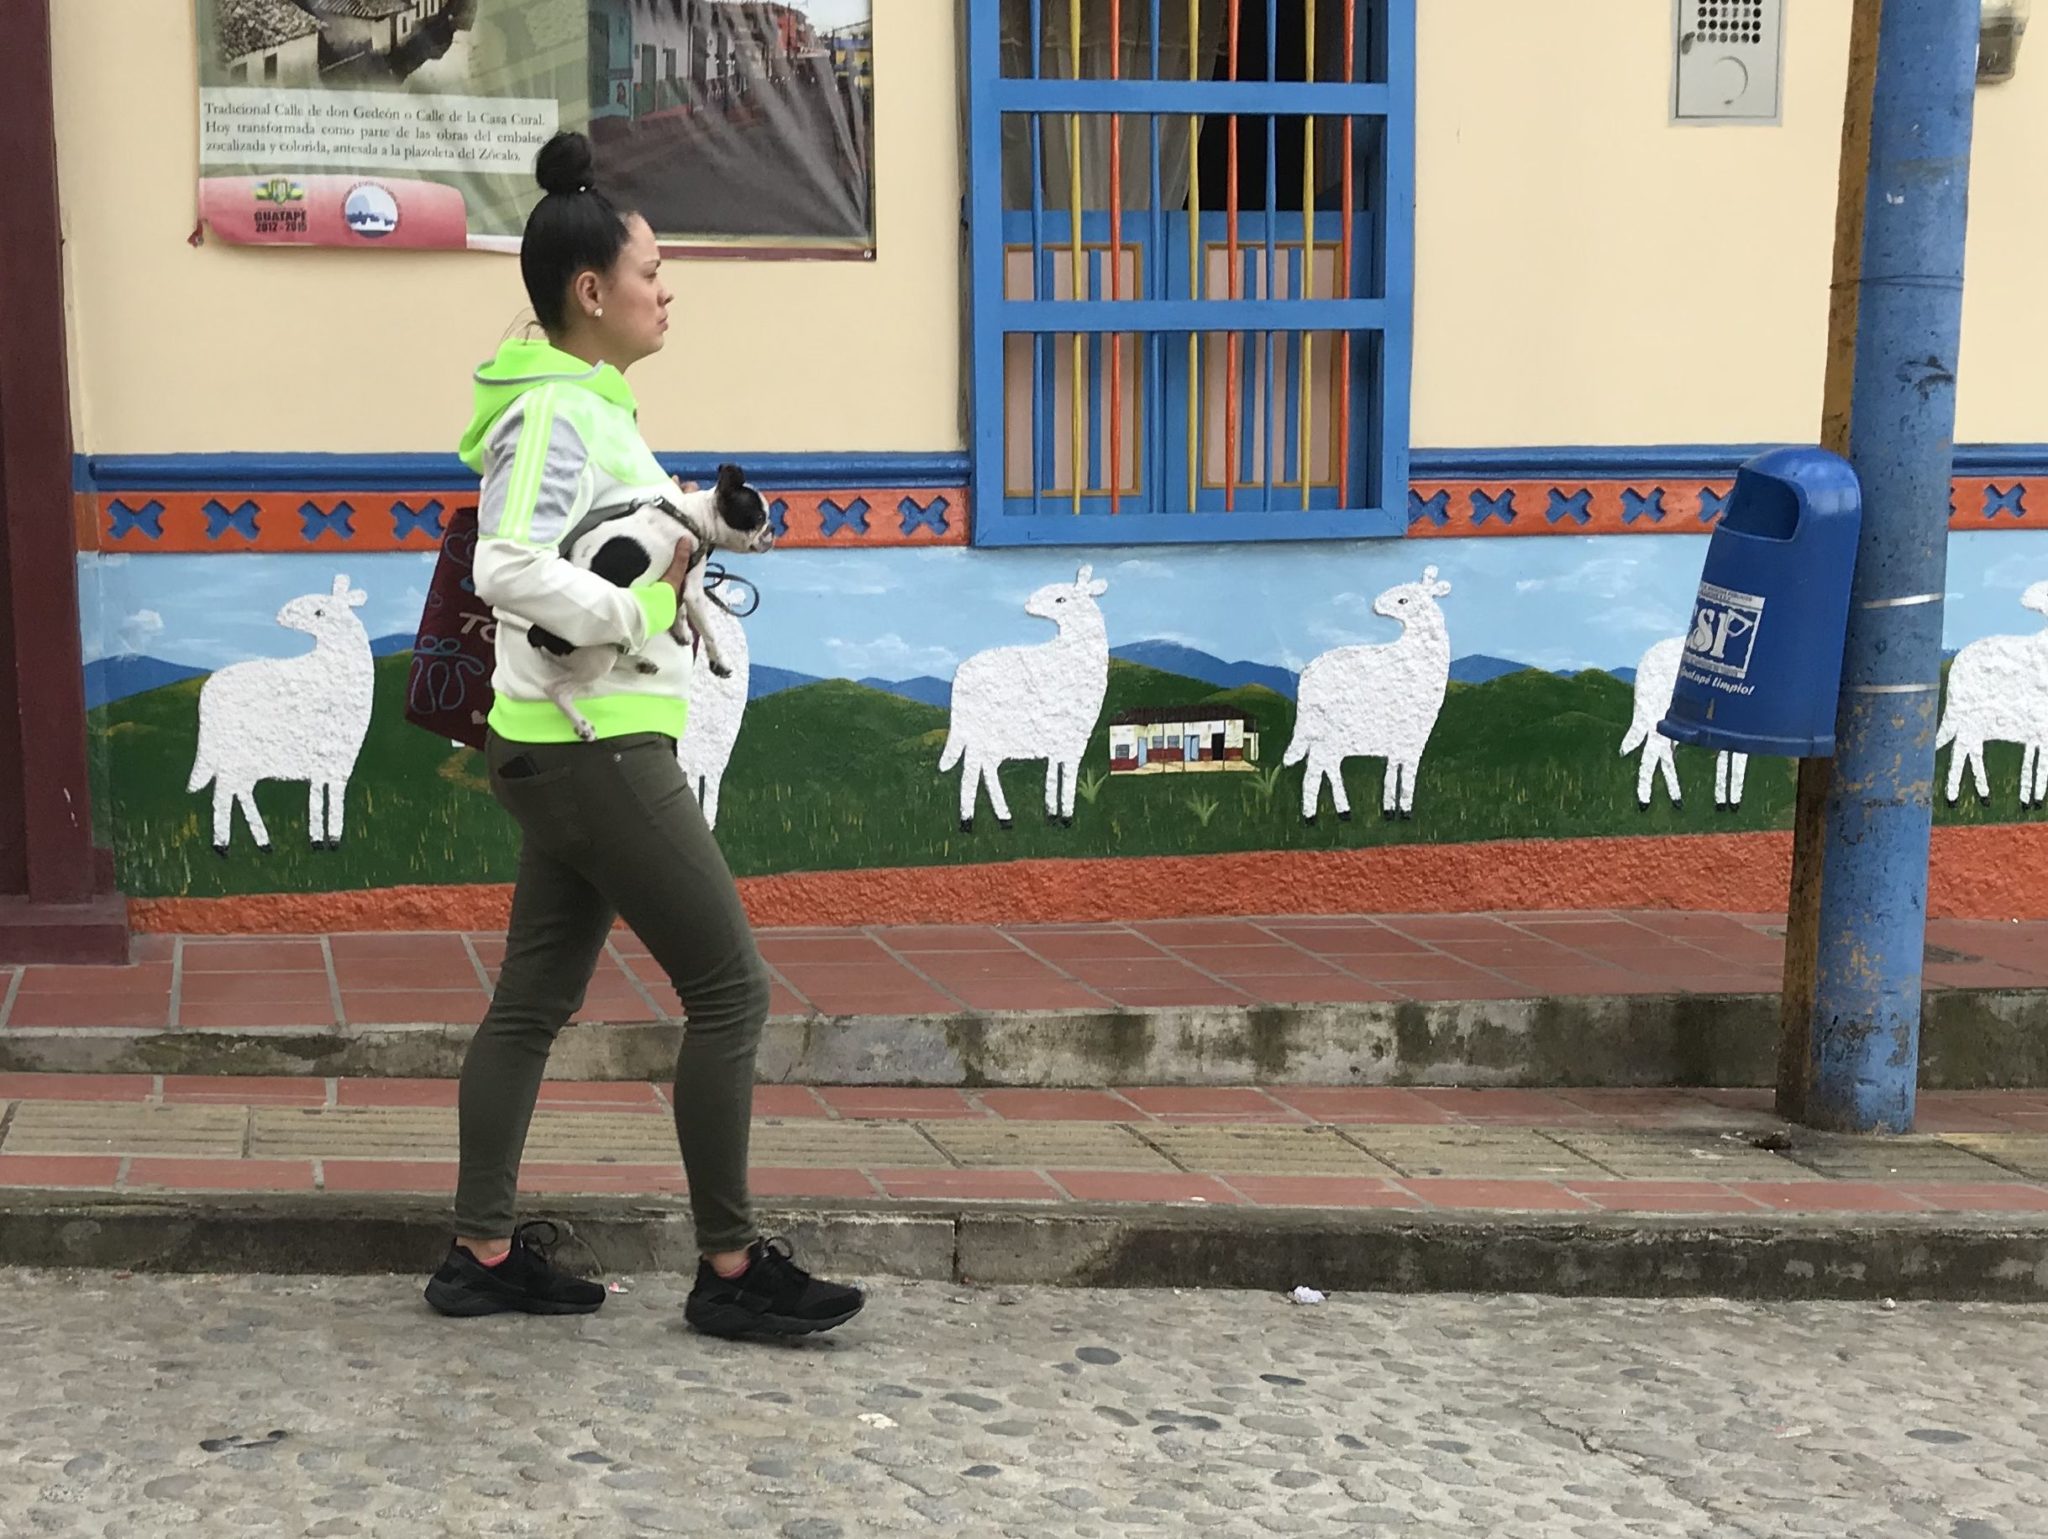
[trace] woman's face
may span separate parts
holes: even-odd
[[[661,278],[661,255],[649,225],[638,213],[626,216],[627,242],[608,273],[595,277],[595,306],[603,312],[587,322],[603,357],[621,369],[663,348],[669,324],[668,312],[673,296]]]

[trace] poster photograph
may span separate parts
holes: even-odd
[[[616,203],[642,212],[671,254],[865,258],[873,255],[872,0],[195,0],[200,48],[200,219],[216,237],[236,244],[391,249],[513,250],[538,193],[531,174],[535,152],[560,128],[589,133],[601,183]]]

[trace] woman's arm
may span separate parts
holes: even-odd
[[[475,591],[487,603],[530,625],[541,626],[576,646],[617,645],[633,651],[675,622],[678,606],[677,589],[666,579],[652,579],[624,589],[562,558],[557,543],[580,514],[588,453],[573,425],[556,411],[552,386],[525,395],[493,432],[486,446],[474,574]]]

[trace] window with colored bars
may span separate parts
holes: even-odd
[[[972,406],[976,543],[992,545],[1341,538],[1400,534],[1405,520],[1412,235],[1413,0],[968,0]]]

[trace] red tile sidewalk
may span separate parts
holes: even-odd
[[[1774,993],[1782,950],[1780,927],[1767,917],[1661,911],[1479,916],[1327,916],[1064,925],[921,927],[763,931],[760,944],[774,974],[773,1008],[778,1015],[838,1015],[1480,999],[1582,995]],[[0,967],[0,1028],[225,1028],[475,1023],[504,949],[502,935],[376,934],[294,937],[140,936],[130,967]],[[1932,922],[1927,978],[1932,988],[2048,988],[2048,923]],[[584,1020],[647,1021],[674,1018],[679,1007],[650,956],[623,931],[603,958],[583,1013]]]
[[[984,1091],[761,1086],[756,1099],[756,1190],[763,1199],[903,1200],[926,1204],[1203,1204],[1227,1207],[1622,1215],[1922,1214],[2048,1215],[2048,1092],[1929,1092],[1923,1099],[1927,1134],[1897,1141],[1832,1140],[1796,1132],[1789,1154],[1757,1148],[1755,1135],[1777,1129],[1762,1092],[1273,1088]],[[0,1204],[9,1189],[164,1194],[395,1193],[442,1197],[453,1189],[453,1082],[0,1074]],[[550,1157],[529,1159],[521,1184],[529,1193],[677,1198],[687,1190],[678,1160],[653,1154],[665,1141],[668,1100],[660,1085],[549,1083],[543,1098]],[[265,1140],[297,1140],[295,1157],[245,1153]],[[1655,1163],[1654,1180],[1628,1176]]]

